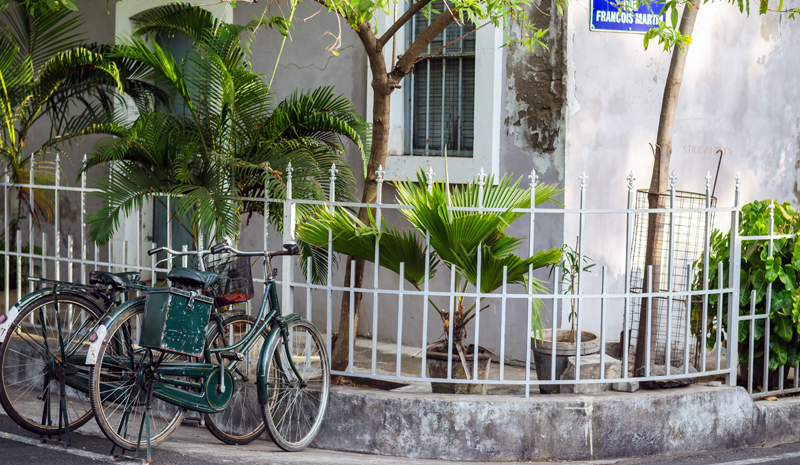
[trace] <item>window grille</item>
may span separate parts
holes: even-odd
[[[428,155],[441,156],[446,145],[448,156],[472,157],[474,136],[475,49],[476,34],[472,33],[439,51],[443,46],[474,30],[474,24],[467,22],[460,25],[454,21],[431,43],[422,56],[431,55],[416,62],[413,73],[406,78],[406,153],[413,155]],[[442,1],[436,1],[432,8],[440,13],[431,13],[428,18],[421,14],[416,15],[411,25],[410,38],[412,42],[442,12],[448,14]]]

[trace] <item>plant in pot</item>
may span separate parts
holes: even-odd
[[[519,188],[520,179],[513,183],[510,176],[504,176],[496,185],[492,176],[484,183],[484,179],[454,188],[442,182],[436,182],[420,169],[415,183],[408,179],[394,183],[397,193],[397,202],[411,207],[399,210],[411,224],[412,229],[402,229],[382,223],[380,228],[371,213],[367,225],[346,209],[337,208],[334,214],[321,207],[315,217],[297,227],[298,239],[318,247],[328,248],[328,229],[332,231],[332,248],[337,252],[354,256],[375,263],[378,248],[378,265],[399,274],[403,263],[403,278],[418,290],[423,290],[426,279],[433,278],[438,268],[446,266],[454,272],[455,291],[460,294],[480,286],[480,294],[488,295],[502,286],[504,266],[508,284],[517,284],[532,292],[545,290],[540,281],[529,276],[529,271],[556,263],[562,255],[557,249],[542,251],[526,259],[514,254],[523,240],[506,234],[506,228],[523,214],[512,209],[531,207],[531,190]],[[442,319],[443,338],[426,346],[429,376],[447,378],[448,353],[453,356],[451,376],[455,379],[472,379],[474,358],[479,359],[479,377],[487,378],[491,361],[491,351],[482,347],[476,349],[467,342],[467,326],[477,313],[486,309],[489,305],[478,308],[462,296],[455,296],[452,309],[431,297],[429,303]],[[432,383],[434,392],[467,393],[486,393],[486,384],[460,383]],[[535,190],[536,205],[553,200],[557,192],[553,185],[538,185]],[[463,207],[477,209],[479,205],[489,211],[455,211],[450,207]],[[535,325],[542,327],[537,307],[534,311]],[[426,261],[425,236],[430,239],[430,252]]]
[[[797,367],[800,362],[800,270],[800,242],[794,237],[773,240],[773,254],[769,255],[769,240],[744,241],[741,255],[738,311],[740,315],[749,315],[753,304],[756,316],[767,311],[768,283],[772,284],[769,319],[769,381],[763,379],[766,336],[765,319],[757,319],[754,325],[754,346],[753,367],[749,366],[749,352],[750,320],[740,320],[738,330],[739,360],[741,375],[738,379],[740,385],[747,386],[750,371],[753,371],[753,386],[767,386],[769,391],[779,387],[779,367],[784,366],[784,386],[791,367]],[[800,213],[788,203],[780,204],[773,200],[751,202],[742,207],[738,233],[743,236],[763,236],[769,234],[770,215],[773,219],[773,235],[788,235],[800,229]],[[702,298],[692,301],[692,333],[697,336],[699,345],[705,330],[707,339],[706,349],[715,349],[717,339],[717,328],[721,327],[720,341],[727,345],[728,295],[723,293],[721,326],[717,320],[717,309],[720,295],[711,293],[708,297],[705,324]],[[717,229],[711,233],[708,272],[708,289],[719,289],[719,267],[723,269],[722,288],[727,287],[730,270],[730,233],[724,234]],[[696,275],[692,289],[703,290],[703,258],[695,262]]]
[[[578,236],[575,249],[565,243],[559,250],[563,258],[558,262],[550,266],[549,278],[552,278],[557,268],[561,277],[560,283],[564,294],[576,294],[579,275],[581,271],[588,273],[595,265],[590,257],[581,255],[578,251],[580,241]],[[577,299],[570,299],[570,312],[568,318],[570,325],[570,329],[560,329],[556,330],[555,358],[556,376],[560,376],[567,367],[569,358],[576,355],[578,348],[578,342],[576,326],[577,318]],[[538,380],[551,380],[553,361],[552,356],[554,348],[552,329],[542,330],[538,328],[532,328],[532,347]],[[581,330],[580,351],[581,356],[596,354],[600,349],[600,337],[595,333]],[[546,385],[540,385],[540,393],[550,393],[560,391],[560,386]]]

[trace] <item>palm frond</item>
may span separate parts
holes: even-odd
[[[297,227],[297,234],[299,239],[312,245],[327,250],[328,246],[329,230],[333,231],[331,248],[336,252],[357,257],[375,263],[376,241],[379,249],[379,265],[400,275],[400,264],[404,263],[404,278],[417,288],[421,288],[425,279],[425,246],[414,233],[386,227],[383,231],[378,231],[374,218],[370,217],[370,225],[364,224],[353,213],[338,207],[335,215],[323,208],[319,208],[314,216]],[[439,260],[432,254],[428,269],[430,278],[434,277]]]
[[[38,69],[53,56],[77,47],[83,40],[83,34],[78,30],[82,24],[79,16],[67,9],[47,12],[33,16],[21,4],[15,4],[4,12],[5,22],[10,28],[23,54],[30,57],[33,69]]]
[[[106,243],[111,239],[113,232],[119,228],[121,217],[141,208],[147,195],[154,192],[162,192],[169,187],[168,177],[164,174],[145,169],[137,164],[123,161],[115,163],[108,178],[102,177],[97,178],[96,181],[99,186],[99,191],[92,194],[102,199],[102,207],[96,212],[88,215],[89,236],[91,240],[101,245]]]

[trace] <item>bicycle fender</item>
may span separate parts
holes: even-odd
[[[266,381],[267,377],[266,376],[268,361],[268,355],[267,353],[276,339],[281,337],[280,329],[276,324],[270,331],[262,347],[258,363],[257,378],[256,384],[258,397],[258,401],[261,406],[266,405],[266,399],[268,398]]]
[[[54,292],[54,288],[44,288],[24,296],[18,303],[11,307],[5,315],[5,320],[0,325],[0,343],[3,343],[9,329],[19,314],[21,309],[23,309],[32,302],[42,297],[51,296]],[[84,298],[96,304],[101,310],[104,306],[88,293],[72,289],[59,289],[59,295],[72,295]]]
[[[11,326],[19,314],[19,308],[15,303],[5,315],[6,318],[0,326],[0,343],[4,342],[6,335]]]
[[[267,353],[276,338],[281,337],[280,327],[275,323],[270,331],[262,347],[258,364],[257,379],[256,381],[259,405],[266,405],[266,400],[268,397],[266,382],[266,376],[268,361],[268,357]],[[291,322],[303,318],[300,314],[294,313],[281,318],[287,324]]]
[[[109,312],[101,319],[100,324],[96,327],[94,332],[89,336],[90,344],[86,357],[85,363],[91,366],[95,365],[99,351],[107,334],[107,328],[111,327],[117,318],[130,307],[139,304],[145,300],[146,296],[141,296],[129,300],[115,309]]]

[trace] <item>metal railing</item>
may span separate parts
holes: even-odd
[[[332,292],[341,292],[350,294],[349,335],[355,333],[353,309],[355,292],[372,298],[371,358],[365,371],[354,370],[355,361],[354,338],[349,339],[349,359],[345,370],[332,372],[338,375],[354,375],[392,381],[407,382],[412,381],[524,386],[526,396],[530,394],[530,386],[548,385],[606,384],[726,375],[728,384],[736,384],[736,365],[730,357],[724,366],[722,344],[717,344],[715,352],[715,366],[709,369],[705,366],[706,354],[703,350],[703,366],[691,373],[687,362],[681,372],[670,366],[668,355],[665,375],[651,375],[650,332],[646,334],[648,341],[644,377],[632,377],[624,367],[619,378],[607,378],[602,368],[597,378],[581,379],[581,351],[574,353],[575,379],[558,379],[555,369],[556,349],[552,350],[551,380],[540,380],[533,377],[531,362],[531,338],[525,336],[531,327],[531,313],[527,311],[523,328],[526,344],[523,367],[525,376],[520,379],[505,378],[507,330],[519,330],[518,326],[509,328],[507,322],[509,302],[523,301],[527,310],[533,301],[550,303],[549,325],[554,335],[564,322],[557,312],[572,300],[577,300],[577,345],[580,346],[584,326],[583,317],[587,303],[593,301],[599,304],[600,322],[598,330],[600,339],[599,368],[611,357],[606,354],[607,328],[610,319],[621,319],[623,331],[621,366],[628,367],[632,359],[629,349],[630,308],[632,299],[646,299],[650,318],[653,299],[666,299],[670,308],[675,299],[707,298],[711,294],[737,299],[738,289],[731,280],[726,287],[715,289],[685,289],[660,291],[649,288],[647,292],[635,293],[630,290],[631,260],[630,247],[634,215],[655,213],[674,217],[675,175],[671,180],[671,199],[669,207],[657,209],[633,209],[634,193],[632,173],[628,178],[627,209],[586,209],[587,177],[583,172],[580,179],[580,204],[578,209],[539,208],[532,203],[529,208],[511,210],[527,216],[528,252],[531,257],[535,252],[536,222],[544,215],[578,216],[579,263],[583,262],[584,241],[587,219],[591,215],[625,215],[625,246],[618,252],[625,256],[624,290],[615,292],[606,288],[608,266],[602,266],[600,293],[584,292],[584,270],[578,270],[577,294],[562,294],[558,288],[559,278],[557,270],[551,285],[555,290],[547,294],[511,291],[506,281],[507,271],[504,267],[502,291],[484,295],[475,289],[463,293],[454,288],[455,268],[450,264],[450,288],[442,291],[432,290],[428,271],[421,290],[404,289],[402,276],[398,286],[390,288],[383,283],[380,266],[373,267],[373,286],[354,287],[354,262],[349,285],[336,285],[332,279],[332,270],[328,269],[328,282],[322,285],[295,281],[288,283],[289,288],[306,290],[306,318],[315,318],[312,291],[321,291],[325,297],[324,323],[330,349],[334,320]],[[499,379],[478,379],[478,363],[472,365],[470,379],[456,379],[452,377],[452,363],[459,363],[452,346],[452,324],[449,340],[447,379],[433,378],[426,373],[426,348],[431,341],[428,317],[430,299],[448,300],[452,320],[452,300],[459,297],[475,300],[477,309],[486,301],[499,302],[501,323],[500,328]],[[396,360],[394,373],[379,373],[376,354],[379,341],[378,321],[388,309],[378,303],[380,297],[396,299]],[[421,359],[419,375],[404,374],[401,354],[404,334],[421,331],[420,351]],[[382,202],[383,174],[379,169],[377,203],[368,207],[374,208],[376,223],[381,226],[386,210],[408,209],[406,205],[386,204]],[[403,316],[409,312],[405,307],[410,297],[422,297],[421,327],[409,328]],[[681,211],[699,212],[708,216],[714,213],[730,213],[733,226],[738,220],[738,202],[729,208],[711,208],[710,203],[710,186],[706,186],[706,207]],[[479,311],[472,326],[472,345],[481,346],[482,325]],[[332,201],[326,204],[332,213],[334,205],[356,208],[367,206],[356,203],[337,203]],[[529,176],[531,199],[535,199],[537,175],[533,173]],[[689,321],[686,317],[685,345],[687,352],[691,338]],[[609,309],[609,301],[624,301],[621,311]],[[452,208],[461,211],[487,212],[493,209],[479,208]],[[485,175],[480,173],[477,178],[481,199]],[[699,334],[701,347],[706,347],[707,330]],[[430,252],[430,236],[425,236],[426,262]],[[674,241],[674,231],[669,227],[670,252]],[[711,225],[709,221],[704,235],[707,246]],[[376,245],[374,262],[378,264],[380,250]],[[434,174],[429,171],[428,182],[433,184]],[[736,326],[727,329],[727,334],[735,334]],[[294,200],[295,203],[324,204]],[[481,267],[477,265],[479,284]],[[716,318],[716,325],[721,324],[722,318]],[[693,276],[693,269],[688,269],[689,276]],[[334,233],[329,230],[329,240]]]
[[[721,341],[738,341],[739,322],[763,320],[769,335],[769,302],[766,313],[739,316],[739,266],[742,242],[767,239],[771,255],[773,241],[787,236],[774,235],[771,223],[768,237],[741,237],[737,232],[740,209],[738,176],[732,207],[711,207],[710,176],[706,178],[705,207],[683,209],[675,208],[675,175],[671,176],[669,206],[655,209],[634,208],[635,193],[633,173],[628,178],[624,208],[588,209],[585,204],[590,191],[587,175],[581,173],[578,208],[545,208],[535,205],[537,177],[534,171],[529,177],[531,206],[512,210],[523,215],[512,227],[527,234],[528,257],[554,238],[537,236],[537,224],[559,219],[577,232],[579,263],[583,262],[584,252],[601,257],[600,273],[589,276],[579,267],[575,294],[564,294],[558,269],[547,282],[548,293],[538,293],[509,284],[505,267],[501,289],[488,295],[479,292],[480,286],[462,291],[455,288],[455,265],[441,265],[440,274],[432,280],[427,270],[421,290],[405,288],[402,263],[400,276],[375,265],[364,272],[373,282],[356,287],[353,267],[348,284],[342,281],[342,270],[334,268],[334,253],[329,246],[325,284],[315,284],[303,278],[293,261],[284,260],[281,276],[283,306],[286,313],[297,310],[321,329],[330,352],[337,324],[335,298],[349,293],[350,312],[347,316],[350,336],[358,332],[353,306],[356,292],[364,296],[361,312],[371,318],[366,337],[347,339],[349,357],[346,368],[331,373],[399,382],[434,382],[515,386],[528,397],[532,386],[609,384],[716,376],[724,376],[727,384],[737,385],[738,345]],[[8,233],[12,212],[9,205],[12,189],[29,189],[31,199],[35,190],[52,191],[54,202],[53,232],[51,237],[37,229],[31,217],[22,222],[13,245],[6,233],[3,254],[5,274],[5,308],[9,309],[12,280],[22,292],[22,272],[11,277],[11,261],[22,271],[24,259],[34,268],[37,262],[44,278],[51,271],[58,280],[65,267],[67,280],[86,282],[88,269],[133,270],[149,273],[154,284],[158,272],[169,271],[171,261],[158,269],[143,253],[150,244],[142,230],[142,211],[129,216],[137,235],[117,240],[102,248],[88,242],[86,219],[86,196],[98,192],[87,186],[87,173],[81,175],[79,188],[61,185],[60,158],[56,156],[55,185],[13,184],[4,177],[3,226]],[[721,226],[732,230],[730,244],[732,266],[727,283],[710,290],[707,266],[703,266],[702,287],[673,288],[675,228],[668,226],[662,239],[668,244],[668,289],[652,289],[652,279],[643,293],[631,290],[633,222],[636,215],[663,215],[672,226],[675,215],[688,212],[705,215],[703,227],[704,252],[697,263],[708,264],[712,216],[730,215],[730,222]],[[479,309],[488,304],[490,313],[477,312],[469,328],[469,341],[475,347],[495,345],[498,370],[490,379],[479,379],[478,362],[470,366],[469,380],[452,377],[452,366],[460,362],[453,347],[452,324],[448,339],[447,378],[430,377],[426,367],[428,344],[437,339],[436,329],[432,329],[430,302],[443,301],[452,322],[453,300],[459,298],[469,299]],[[573,299],[576,303],[576,335],[579,348],[585,330],[595,330],[600,338],[599,351],[590,363],[599,365],[598,376],[586,377],[581,369],[589,356],[577,351],[573,356],[575,379],[560,379],[555,367],[559,340],[552,344],[550,379],[538,379],[533,365],[531,331],[533,302],[540,302],[546,326],[554,334],[568,326],[566,310]],[[298,205],[319,206],[335,214],[335,207],[373,209],[378,227],[409,206],[383,202],[384,172],[377,172],[378,196],[375,205],[335,201],[335,165],[331,170],[328,202],[292,198],[292,170],[287,168],[284,239],[293,238]],[[689,313],[673,341],[671,316],[667,317],[665,373],[653,374],[651,321],[655,306],[665,304],[669,315],[676,301],[702,301],[701,328],[693,328]],[[635,356],[631,351],[632,301],[642,301],[642,314],[646,319],[644,377],[630,373]],[[61,203],[67,195],[79,197],[79,224],[68,225],[79,237],[78,247],[72,235],[62,235]],[[681,345],[687,362],[691,344],[701,348],[695,372],[684,361],[682,368],[672,366],[671,347]],[[266,250],[278,236],[265,217],[262,224],[248,226],[242,233],[262,239]],[[754,392],[753,370],[749,370],[747,388],[755,396],[799,390],[797,375],[792,388],[783,387],[784,367],[780,367],[780,389]],[[621,329],[618,353],[608,354],[609,331]],[[604,367],[615,360],[621,365],[619,376],[610,377]],[[171,233],[171,216],[167,218],[167,247],[175,249]],[[460,211],[486,212],[499,210],[479,206],[475,208],[451,208]],[[481,198],[487,176],[482,172],[476,177]],[[624,257],[624,270],[609,266],[614,257]],[[753,367],[754,335],[750,331],[749,366]],[[611,224],[618,225],[618,231],[601,230],[596,224]],[[242,199],[268,204],[277,200],[266,197]],[[723,326],[723,299],[728,299],[727,326]],[[421,350],[417,359],[408,357],[409,345]],[[685,269],[688,284],[696,274],[693,265]],[[707,350],[709,334],[716,338],[713,350]],[[431,252],[429,235],[424,241],[427,259]],[[155,195],[165,201],[168,213],[173,198]],[[312,261],[307,261],[305,275],[312,276]],[[380,263],[380,250],[376,243],[374,263]],[[709,305],[710,296],[716,296],[716,309]],[[478,284],[481,278],[480,253],[478,255]],[[769,354],[767,349],[764,375],[766,380]],[[721,284],[724,269],[720,268],[717,282]],[[23,236],[27,236],[27,252],[23,251]],[[429,171],[428,182],[433,183],[435,174]],[[528,277],[539,276],[530,267]],[[113,248],[122,247],[122,253],[115,255]],[[602,242],[602,250],[590,248]],[[652,267],[645,274],[652,278]]]

